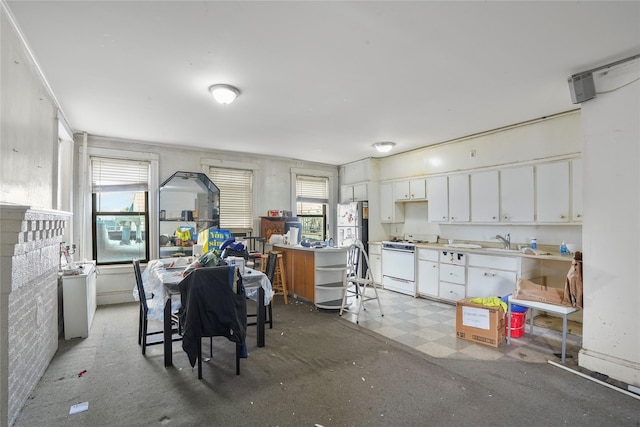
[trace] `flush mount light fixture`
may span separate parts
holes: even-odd
[[[209,87],[209,91],[217,102],[224,105],[232,103],[240,93],[238,89],[233,86],[225,84],[216,84]]]
[[[393,142],[377,142],[372,145],[378,152],[382,153],[386,153],[390,151],[396,144]]]

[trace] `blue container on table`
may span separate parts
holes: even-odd
[[[520,306],[515,304],[511,304],[511,311],[514,313],[523,313],[527,311],[529,307]],[[508,297],[512,295],[510,294],[507,295],[502,297],[500,299],[508,305]]]

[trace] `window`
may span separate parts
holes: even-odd
[[[215,167],[210,167],[209,172],[209,177],[220,190],[220,227],[224,229],[229,229],[237,233],[252,231],[253,211],[253,170],[231,169]]]
[[[296,188],[297,216],[302,223],[302,239],[307,239],[312,242],[317,241],[324,241],[326,238],[326,208],[328,204],[328,177],[323,177],[296,175]]]
[[[134,257],[146,262],[149,258],[149,172],[150,166],[149,162],[91,157],[91,169],[93,248],[93,256],[98,264],[130,263]]]

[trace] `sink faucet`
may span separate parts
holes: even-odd
[[[510,249],[511,244],[510,243],[510,233],[506,233],[506,238],[501,236],[502,235],[496,235],[496,239],[497,239],[501,240],[504,244],[504,249]]]

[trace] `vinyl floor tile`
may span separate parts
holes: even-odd
[[[511,346],[504,343],[497,348],[486,346],[456,337],[456,305],[426,299],[413,297],[386,290],[378,290],[384,316],[382,316],[375,300],[366,303],[367,310],[360,313],[359,325],[436,358],[451,358],[465,360],[519,360],[535,363],[547,363],[548,360],[560,361],[553,353],[560,353],[562,333],[558,328],[561,322],[545,319],[544,323],[535,321],[534,336],[529,333],[528,323],[522,338],[513,338]],[[567,338],[567,354],[574,356],[567,359],[566,364],[577,364],[577,356],[581,343],[581,336],[568,333]],[[357,315],[344,312],[343,318],[355,323]],[[351,301],[350,311],[357,310],[358,301],[354,297]],[[579,327],[574,326],[571,331],[582,331]]]

